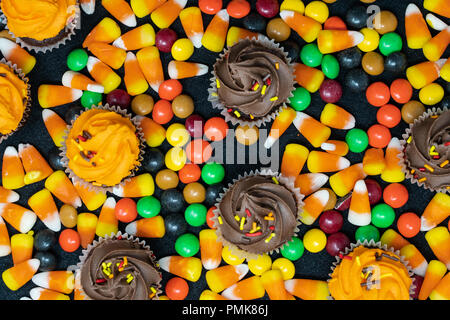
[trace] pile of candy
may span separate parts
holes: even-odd
[[[57,270],[58,260],[53,251],[57,246],[69,254],[86,247],[96,238],[122,231],[140,238],[175,239],[169,244],[174,254],[158,259],[159,267],[170,275],[160,299],[183,300],[204,272],[207,286],[195,300],[256,299],[290,300],[297,298],[308,300],[330,298],[326,275],[320,280],[297,276],[296,268],[305,252],[315,254],[325,250],[332,257],[341,257],[345,248],[356,241],[375,241],[399,251],[415,273],[416,299],[450,299],[450,225],[444,226],[450,214],[450,195],[436,192],[421,214],[397,211],[411,198],[398,157],[403,152],[400,139],[392,134],[397,126],[412,123],[431,106],[449,107],[450,101],[444,90],[449,90],[450,62],[445,55],[450,39],[450,27],[443,21],[450,18],[448,0],[425,0],[422,7],[429,12],[424,19],[421,9],[413,3],[405,6],[405,19],[383,9],[370,18],[366,6],[353,5],[344,18],[329,15],[335,0],[314,1],[288,0],[258,0],[253,7],[246,0],[231,0],[224,6],[221,0],[200,0],[187,8],[187,0],[104,0],[96,5],[95,0],[80,0],[85,14],[93,15],[100,5],[113,17],[103,17],[83,40],[81,47],[70,52],[66,61],[68,67],[59,84],[42,84],[36,89],[44,125],[55,146],[45,159],[35,146],[28,144],[8,145],[3,153],[0,195],[0,257],[11,256],[13,265],[2,271],[3,282],[10,290],[17,291],[31,280],[37,287],[28,291],[32,300],[83,299],[72,271]],[[189,60],[200,49],[216,55],[242,39],[256,37],[263,34],[281,44],[293,63],[296,85],[288,106],[280,112],[269,126],[270,132],[263,146],[270,150],[292,124],[306,145],[295,142],[285,145],[280,164],[280,173],[291,178],[305,197],[301,221],[304,234],[294,237],[274,255],[265,254],[248,261],[234,254],[218,240],[213,220],[216,200],[224,188],[226,166],[210,161],[213,155],[212,143],[226,139],[230,127],[220,115],[206,119],[196,113],[195,99],[185,93],[181,80],[208,75],[211,66]],[[68,128],[82,111],[104,103],[121,108],[133,115],[142,130],[146,146],[141,171],[129,181],[108,193],[93,191],[69,179],[58,155]],[[37,60],[6,34],[0,35],[0,53],[27,74],[34,68]],[[346,89],[362,97],[378,112],[366,131],[358,127],[358,116],[339,103]],[[237,125],[234,132],[237,142],[247,146],[259,141],[259,128]],[[405,54],[399,21],[404,21],[407,48],[423,51],[426,61],[410,65]],[[425,232],[425,240],[436,258],[428,261],[409,239],[420,233]],[[18,190],[34,183],[36,187],[26,202],[29,208],[16,204],[20,197]],[[171,27],[179,17],[185,37],[180,38]],[[394,74],[395,80],[388,84],[378,79],[385,73]],[[350,153],[361,154],[361,160],[355,163],[346,158]],[[33,229],[38,219],[47,227],[35,233]],[[68,105],[63,117],[57,113],[59,106]],[[171,55],[167,65],[159,53]],[[314,105],[315,96],[324,104]],[[204,27],[204,16],[211,22]],[[360,0],[370,4],[376,0]],[[429,27],[437,31],[433,37]],[[348,230],[355,230],[350,238]]]

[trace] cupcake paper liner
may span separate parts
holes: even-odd
[[[60,150],[61,162],[65,169],[65,171],[74,184],[76,182],[90,190],[98,192],[111,192],[112,194],[114,188],[123,185],[131,180],[131,178],[135,176],[144,158],[145,150],[144,152],[145,144],[144,135],[136,117],[132,117],[127,111],[117,106],[111,106],[108,104],[104,105],[92,106],[92,109],[98,109],[110,111],[117,113],[129,119],[133,124],[136,129],[136,134],[139,140],[139,156],[137,160],[140,163],[132,169],[130,175],[122,179],[121,182],[113,186],[99,186],[85,180],[77,176],[69,167],[69,160],[66,155],[67,150],[66,141],[69,133],[72,128],[73,124],[82,113],[88,111],[88,109],[84,110],[77,116],[72,121],[67,127]]]
[[[302,210],[304,204],[303,201],[304,195],[301,193],[299,188],[295,188],[293,178],[284,176],[269,169],[263,169],[247,172],[242,175],[240,175],[230,183],[229,183],[227,188],[224,188],[223,192],[219,193],[219,197],[216,199],[215,210],[213,210],[214,215],[212,218],[214,222],[214,226],[218,239],[216,240],[222,242],[224,247],[227,246],[230,250],[231,253],[241,258],[249,260],[257,259],[262,253],[258,254],[246,251],[239,248],[234,244],[228,241],[223,237],[219,227],[218,218],[220,214],[220,207],[219,205],[223,197],[231,188],[235,183],[244,178],[261,175],[264,176],[276,177],[280,184],[281,184],[294,194],[297,204],[297,217],[296,219],[297,223],[292,232],[292,236],[299,232],[299,227],[301,223],[300,219]],[[266,253],[271,254],[274,252],[278,253],[281,248],[285,245],[290,245],[286,242]]]
[[[4,58],[0,59],[0,63],[4,64],[11,68],[15,73],[27,86],[27,100],[24,109],[23,116],[16,129],[7,134],[0,134],[0,143],[7,140],[7,139],[25,125],[26,121],[27,121],[31,111],[31,85],[29,84],[29,80],[18,66],[9,61]]]
[[[400,250],[396,250],[392,247],[388,248],[386,244],[384,246],[380,241],[376,242],[372,239],[370,241],[364,240],[362,243],[359,239],[356,243],[351,243],[350,246],[345,248],[345,250],[340,252],[343,256],[347,255],[352,252],[356,248],[362,246],[366,248],[372,248],[381,249],[385,251],[390,252],[394,254],[400,258],[400,262],[406,267],[408,274],[412,281],[409,292],[410,300],[412,300],[412,295],[414,295],[416,287],[414,283],[415,279],[414,277],[414,273],[408,261],[400,254]],[[332,279],[332,275],[336,267],[341,263],[342,259],[338,256],[335,256],[336,261],[332,263],[331,270],[332,271],[328,274],[329,278],[327,280],[328,283]],[[334,300],[334,298],[330,295],[328,299],[330,300]]]
[[[93,300],[84,292],[80,282],[81,269],[91,250],[101,243],[106,240],[111,240],[120,239],[129,241],[139,245],[143,250],[149,250],[151,257],[151,261],[154,267],[162,280],[162,274],[161,272],[155,256],[149,245],[147,245],[145,241],[138,238],[123,232],[119,231],[116,233],[112,233],[109,235],[105,235],[105,237],[100,237],[92,242],[92,244],[89,244],[87,248],[82,250],[82,252],[79,258],[79,262],[75,265],[72,265],[67,268],[68,271],[73,271],[75,274],[75,286],[81,293],[84,297],[84,300]],[[159,297],[162,293],[162,286],[160,282],[156,284],[156,292],[155,297],[151,300],[159,300]]]
[[[409,126],[402,135],[403,140],[399,140],[402,147],[402,151],[399,155],[400,160],[399,163],[404,174],[406,179],[409,179],[412,184],[417,184],[418,186],[430,191],[435,192],[446,193],[450,193],[450,190],[443,187],[437,189],[432,187],[427,183],[421,182],[417,179],[415,179],[413,173],[412,175],[408,169],[410,164],[404,152],[405,149],[408,144],[407,141],[411,134],[412,127],[418,123],[429,117],[433,115],[437,115],[441,114],[446,111],[448,111],[448,108],[442,108],[444,109],[434,107],[429,109],[420,116],[415,119],[413,123],[409,124]]]
[[[226,122],[230,122],[234,126],[236,125],[254,127],[260,127],[265,124],[273,121],[276,117],[290,102],[289,98],[293,97],[293,92],[295,88],[295,83],[294,66],[284,49],[280,44],[269,38],[263,35],[258,35],[257,37],[247,38],[240,40],[251,40],[256,41],[260,44],[271,49],[278,50],[286,57],[287,64],[292,71],[291,73],[292,77],[290,87],[290,96],[281,104],[263,117],[259,117],[250,121],[242,120],[232,115],[227,111],[229,107],[224,105],[219,99],[217,94],[216,79],[214,68],[212,68],[210,82],[210,87],[208,90],[208,99],[214,108],[219,109],[224,117]],[[224,58],[228,54],[231,47],[228,47],[222,52],[216,60],[216,63]]]
[[[57,49],[61,46],[65,45],[68,40],[69,42],[75,34],[77,29],[79,29],[80,13],[80,7],[78,1],[74,7],[75,11],[73,17],[69,18],[69,20],[63,30],[67,33],[61,39],[52,44],[45,45],[41,46],[37,46],[29,43],[25,40],[15,36],[8,28],[7,22],[7,18],[4,14],[0,8],[0,22],[5,24],[5,29],[11,34],[15,41],[17,43],[23,48],[39,53],[39,52],[46,53],[47,51],[51,52],[52,50]]]

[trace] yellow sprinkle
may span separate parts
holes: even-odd
[[[115,277],[114,276],[113,274],[109,274],[109,276],[107,276],[111,279]]]
[[[430,152],[429,154],[432,156],[439,155],[439,153],[437,152]]]
[[[251,114],[250,113],[250,118],[253,119],[254,119],[254,116]]]
[[[413,174],[414,174],[416,170],[414,169],[412,169],[410,173]]]
[[[275,66],[278,71],[279,67],[279,63],[277,63],[279,62],[275,63]]]
[[[438,115],[432,115],[431,118],[436,119],[434,118],[438,118]]]
[[[268,86],[264,85],[263,86],[261,90],[261,95],[265,95],[267,87]]]
[[[275,233],[271,233],[269,237],[265,239],[265,242],[268,243],[272,238],[273,237],[275,236]]]
[[[235,109],[234,114],[239,118],[241,116],[239,112],[236,110]]]
[[[407,143],[410,143],[412,140],[412,136],[409,136],[408,140],[407,138]]]
[[[273,180],[275,184],[279,184],[278,180],[274,177],[272,177],[272,181]]]
[[[216,92],[212,92],[211,94],[212,96],[217,97],[218,95]]]
[[[247,218],[243,217],[242,217],[240,221],[240,230],[243,230],[245,222],[245,219]]]
[[[73,142],[80,151],[84,151],[84,150],[81,145],[74,140],[72,140]]]
[[[107,263],[107,267],[110,267],[112,264],[112,262],[108,262],[110,263]]]
[[[425,177],[422,178],[417,181],[419,182],[423,182],[427,180],[427,178]]]
[[[356,262],[358,265],[359,267],[361,265],[359,256],[356,256]]]
[[[273,97],[269,100],[271,101],[274,102],[272,101],[277,101],[278,99],[278,97],[276,96]]]
[[[253,87],[253,91],[257,91],[258,90],[260,86],[259,83],[256,83]]]
[[[434,169],[430,166],[427,164],[426,164],[423,166],[431,172],[434,172]]]
[[[434,153],[434,151],[436,147],[434,146],[435,145],[431,146],[430,151],[430,155],[433,151]]]
[[[274,219],[274,218],[269,216],[265,216],[264,219],[269,221],[273,221]]]
[[[129,263],[127,263],[128,261],[126,256],[123,258],[124,262],[123,266],[125,266]]]
[[[223,224],[223,221],[221,216],[218,217],[219,224]]]
[[[271,217],[273,216],[273,212],[271,212],[273,211],[269,212],[268,216]]]
[[[236,221],[240,221],[240,217],[237,215],[234,216]]]
[[[150,287],[150,290],[154,293],[156,293],[156,289],[154,287]]]
[[[442,168],[446,166],[449,162],[449,160],[446,160],[440,164],[441,169]]]
[[[216,79],[216,84],[217,88],[220,88],[220,83],[218,79]]]

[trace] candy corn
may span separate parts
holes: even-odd
[[[12,64],[16,64],[18,68],[20,68],[24,74],[28,74],[34,67],[36,63],[36,58],[31,55],[24,49],[21,46],[10,40],[2,37],[0,37],[0,51],[6,60],[10,61]]]
[[[301,145],[292,143],[287,145],[286,146],[282,157],[281,168],[281,173],[286,176],[291,176],[295,177],[299,175],[307,159],[309,154],[309,150],[305,147]]]
[[[201,259],[194,257],[170,256],[162,258],[157,262],[162,270],[166,271],[190,281],[194,282],[198,281],[201,275],[202,268]]]
[[[152,89],[156,92],[158,92],[160,84],[164,81],[164,74],[160,57],[159,50],[153,46],[149,46],[138,51],[136,55],[139,65],[148,83]]]
[[[121,31],[119,26],[112,18],[106,17],[101,20],[99,24],[94,27],[85,39],[82,45],[84,49],[89,46],[93,42],[99,42],[110,43],[121,36]]]
[[[29,231],[29,232],[25,234],[21,233],[15,234],[11,236],[11,249],[13,264],[16,265],[32,258],[33,246],[34,244],[33,231]]]
[[[306,89],[312,93],[318,91],[325,77],[322,71],[315,68],[310,67],[300,63],[296,63],[294,66],[294,70],[295,80],[298,84]]]
[[[450,82],[450,58],[448,59],[447,59],[445,63],[442,67],[440,71],[440,77],[445,80],[445,81]]]
[[[132,9],[134,13],[138,18],[142,18],[148,15],[157,8],[166,2],[168,0],[131,0],[130,3]]]
[[[448,0],[424,0],[423,5],[424,8],[430,11],[450,19],[450,9],[449,5]]]
[[[386,245],[388,249],[392,248],[395,250],[399,250],[410,243],[394,230],[392,229],[387,229],[382,235],[380,239],[380,241],[382,245]]]
[[[429,298],[431,299],[429,300],[450,300],[450,272],[448,272],[446,276],[444,276],[430,294]]]
[[[28,204],[30,207],[47,227],[51,230],[57,232],[61,230],[61,224],[58,210],[51,194],[47,189],[43,189],[32,195],[28,200]]]
[[[118,48],[107,43],[99,42],[93,42],[89,44],[88,48],[91,53],[101,61],[107,65],[114,69],[119,69],[124,64],[126,57],[126,52],[124,49]]]
[[[150,16],[154,24],[160,29],[167,28],[174,22],[179,15],[181,11],[187,4],[187,0],[169,0],[163,4],[153,11]]]
[[[71,70],[64,72],[62,79],[62,84],[67,87],[75,89],[91,91],[91,92],[104,93],[104,87],[92,80],[88,77],[78,72],[70,71]]]
[[[113,188],[113,193],[120,197],[140,197],[149,196],[153,194],[154,190],[154,180],[150,173],[145,173],[140,175],[133,177],[128,181]]]
[[[66,122],[55,112],[49,109],[43,109],[42,112],[42,116],[45,126],[53,141],[57,147],[61,147],[64,139],[65,133],[67,126]]]
[[[15,291],[19,289],[29,281],[30,281],[39,268],[40,262],[38,259],[29,259],[6,270],[2,274],[2,278],[5,284],[10,290]]]
[[[371,211],[368,191],[364,180],[358,180],[355,184],[352,195],[351,200],[348,216],[348,221],[354,225],[360,226],[364,226],[370,224],[371,220]]]
[[[186,35],[191,41],[196,48],[201,48],[203,42],[201,42],[204,32],[203,21],[201,11],[198,7],[189,7],[184,9],[180,12],[179,16],[181,23]]]
[[[408,47],[412,49],[421,49],[431,38],[431,34],[419,8],[414,3],[410,3],[406,8],[405,17],[405,29]]]
[[[70,103],[80,99],[83,93],[81,90],[75,89],[70,88],[65,86],[44,84],[39,86],[38,91],[38,101],[42,108],[49,108],[58,106]]]
[[[363,168],[364,172],[368,175],[379,175],[382,173],[386,166],[383,149],[375,148],[370,148],[365,151],[365,153],[363,159]]]
[[[293,121],[294,125],[303,136],[316,148],[320,147],[323,142],[327,141],[331,134],[331,129],[321,123],[305,113],[297,111],[296,117]]]
[[[11,247],[9,235],[6,224],[5,223],[2,217],[0,215],[0,257],[8,256],[11,252]]]
[[[118,229],[118,221],[115,215],[115,210],[116,202],[113,197],[108,197],[104,203],[100,212],[96,228],[96,235],[100,237],[106,237],[104,236],[117,233]]]
[[[34,225],[36,221],[37,217],[35,213],[19,205],[11,203],[4,204],[0,204],[0,216],[14,228],[18,231],[22,233],[26,233],[31,230]]]
[[[130,223],[126,226],[126,233],[139,237],[152,238],[162,238],[165,233],[165,229],[164,220],[160,215],[150,218],[145,218],[134,221]]]
[[[430,230],[439,224],[447,218],[450,214],[450,196],[446,194],[442,193],[436,193],[430,201],[424,211],[421,217],[421,231],[426,231]]]
[[[341,156],[344,156],[348,154],[349,148],[347,143],[343,141],[337,140],[327,140],[327,141],[321,144],[320,148],[325,151],[329,153],[334,154]]]
[[[199,299],[200,300],[229,300],[219,294],[214,292],[210,290],[205,290],[200,294]]]
[[[49,176],[45,182],[45,187],[56,197],[65,204],[69,204],[76,208],[80,207],[82,204],[81,200],[76,190],[73,185],[69,179],[63,171],[59,170],[60,171],[56,171]]]
[[[74,281],[75,277],[72,271],[51,271],[47,272],[42,272],[34,275],[32,279],[33,283],[40,287],[56,291],[61,293],[68,294],[72,293],[74,286]]]
[[[314,193],[303,200],[304,204],[303,211],[300,219],[304,224],[308,225],[312,225],[319,216],[323,211],[329,199],[329,192],[326,190],[319,190]]]
[[[2,179],[3,187],[7,189],[19,189],[25,185],[24,180],[25,173],[24,172],[23,166],[19,157],[17,150],[12,146],[8,146],[5,150],[3,155],[2,170]]]
[[[75,271],[74,289],[74,293],[73,294],[74,300],[87,300],[87,299],[82,290],[81,283],[81,273],[78,269],[78,271]]]
[[[426,43],[423,47],[423,52],[426,58],[431,61],[438,61],[444,53],[450,42],[450,26],[449,26],[443,30]]]
[[[247,278],[236,283],[231,286],[223,291],[222,294],[225,298],[232,300],[252,300],[261,298],[265,295],[265,290],[262,284],[260,276],[252,276],[254,277]]]
[[[336,52],[340,51],[356,46],[364,40],[364,35],[358,31],[338,30],[321,30],[318,35],[317,40],[319,51],[323,54],[327,54]]]
[[[0,203],[10,203],[15,202],[19,200],[20,196],[19,194],[13,191],[0,186]]]
[[[350,166],[350,161],[343,157],[336,155],[324,152],[318,151],[311,151],[308,157],[307,162],[307,167],[311,173],[316,173],[333,172],[342,170]]]
[[[435,30],[440,31],[444,30],[448,25],[440,19],[431,13],[428,13],[425,18],[429,26]]]
[[[138,95],[144,93],[148,88],[148,84],[139,66],[139,64],[134,53],[128,51],[125,62],[125,73],[124,80],[126,88],[128,93],[132,96]]]
[[[287,292],[284,286],[284,282],[282,272],[278,269],[273,269],[264,272],[261,276],[261,282],[271,301],[272,300],[295,300],[291,294]]]
[[[249,270],[248,265],[244,264],[239,264],[237,265],[227,265],[220,267],[207,271],[205,277],[208,285],[210,289],[214,292],[218,293],[231,286],[239,281],[247,274]]]
[[[144,135],[144,139],[149,147],[157,147],[162,144],[166,137],[166,131],[164,127],[151,119],[147,117],[141,116],[136,116],[136,120],[138,121]]]
[[[68,295],[44,288],[37,287],[30,290],[30,297],[34,300],[70,300],[70,298]]]
[[[446,266],[450,271],[450,234],[447,227],[441,226],[430,230],[425,234],[425,238],[428,244],[437,258],[446,265]]]
[[[367,176],[363,170],[363,163],[358,163],[348,167],[341,171],[336,173],[329,178],[330,185],[333,190],[338,196],[343,197],[346,195],[354,188],[356,181],[363,179]]]
[[[155,45],[155,32],[152,26],[149,23],[142,25],[131,30],[121,36],[115,40],[114,39],[113,46],[129,51],[132,50],[137,50],[145,47]]]
[[[327,300],[330,295],[327,282],[325,281],[305,279],[289,279],[284,282],[285,289],[291,294],[303,300]]]
[[[416,89],[420,89],[433,82],[439,77],[439,71],[441,67],[445,62],[445,60],[435,62],[433,61],[428,61],[417,64],[406,69],[406,76],[411,85]]]
[[[137,24],[136,17],[133,11],[128,3],[124,0],[102,0],[102,4],[105,9],[115,18],[123,24],[129,27],[135,27]]]
[[[257,38],[259,34],[250,31],[246,29],[237,27],[235,26],[231,26],[233,27],[230,27],[227,34],[226,41],[227,47],[231,47],[232,46],[240,40],[242,39],[249,38],[247,39]]]
[[[399,182],[403,181],[405,179],[405,175],[402,171],[401,167],[399,163],[400,159],[399,157],[402,152],[402,148],[399,140],[397,137],[393,137],[387,146],[385,156],[386,166],[381,174],[381,179],[385,181],[390,183]]]
[[[93,211],[97,209],[101,206],[103,205],[106,200],[107,197],[105,192],[98,191],[94,190],[91,190],[87,187],[79,183],[80,182],[73,181],[73,185],[75,188],[82,201],[85,205],[89,211]]]
[[[89,15],[94,13],[95,9],[95,0],[80,0],[81,7],[84,12]]]
[[[208,71],[208,66],[203,64],[190,62],[171,60],[168,65],[168,74],[171,79],[181,79],[199,76],[206,74]]]
[[[287,24],[296,32],[298,33],[300,37],[304,39],[308,43],[316,40],[322,27],[320,23],[309,17],[303,15],[298,12],[294,11],[287,10],[283,10],[280,12],[280,16],[283,20]]]
[[[218,241],[217,236],[215,230],[211,229],[205,229],[200,231],[199,236],[200,249],[201,255],[201,259],[203,267],[207,270],[215,269],[220,265],[221,261],[222,247],[222,242]]]
[[[77,232],[79,233],[81,242],[81,246],[86,249],[89,244],[93,241],[95,237],[95,233],[98,219],[96,215],[91,213],[80,213],[77,217]]]
[[[216,14],[206,29],[203,36],[201,41],[203,46],[210,51],[217,52],[221,52],[223,49],[225,44],[227,32],[229,24],[229,16],[226,9],[222,9]]]
[[[287,108],[282,109],[279,113],[275,118],[272,125],[267,139],[264,144],[264,147],[268,149],[273,145],[286,130],[291,124],[296,117],[296,111],[290,107],[285,107]]]
[[[426,300],[438,284],[442,279],[447,271],[445,264],[437,260],[433,260],[429,262],[420,291],[418,297],[419,300]]]
[[[320,118],[320,122],[329,127],[339,129],[349,130],[355,127],[355,120],[354,116],[341,107],[331,103],[327,103],[321,113]]]
[[[118,87],[122,81],[120,76],[115,73],[110,67],[98,59],[94,57],[88,57],[87,67],[88,71],[93,78],[94,78],[97,83],[101,84],[104,88],[104,93],[106,94],[112,91]]]
[[[426,260],[418,249],[412,244],[408,244],[400,249],[400,253],[409,264],[411,267],[413,272],[418,275],[423,277],[425,274],[428,264]]]
[[[307,196],[321,188],[328,180],[328,176],[322,173],[307,173],[305,174],[300,174],[300,175],[296,177],[294,185],[295,187],[300,189],[301,194]]]
[[[24,177],[24,184],[31,184],[42,180],[48,177],[53,171],[53,170],[35,147],[29,144],[19,144],[18,149],[19,155],[26,173]]]

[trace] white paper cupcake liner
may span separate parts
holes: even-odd
[[[413,121],[405,131],[402,135],[403,140],[399,140],[403,151],[399,155],[400,160],[399,163],[404,174],[406,179],[409,179],[412,184],[416,184],[421,187],[432,192],[445,193],[450,193],[450,190],[444,187],[438,188],[434,188],[424,181],[422,182],[415,178],[413,174],[407,169],[411,166],[404,152],[405,149],[408,144],[407,140],[411,135],[412,127],[418,123],[431,116],[436,115],[442,114],[443,112],[448,111],[448,108],[438,108],[434,107],[429,109],[420,116]]]
[[[214,68],[212,68],[210,82],[210,87],[208,90],[208,99],[214,108],[220,110],[226,122],[230,122],[234,126],[236,125],[254,127],[260,127],[267,123],[272,122],[276,117],[290,102],[289,98],[293,97],[293,92],[295,88],[295,83],[294,66],[284,49],[280,44],[269,38],[263,35],[258,35],[257,37],[247,38],[240,40],[252,40],[257,41],[264,46],[281,52],[285,57],[288,65],[292,72],[291,75],[293,79],[289,79],[291,83],[290,96],[277,107],[265,116],[256,118],[250,121],[243,120],[236,117],[228,112],[229,107],[224,105],[219,99],[217,92],[216,79]],[[232,47],[228,47],[222,52],[216,60],[216,63],[224,58]]]
[[[132,169],[130,175],[126,177],[119,183],[113,186],[99,186],[91,182],[89,182],[77,176],[69,166],[69,160],[66,155],[67,149],[66,140],[71,129],[75,121],[82,113],[87,111],[89,109],[83,110],[78,116],[77,115],[67,127],[60,150],[61,162],[70,179],[75,183],[76,182],[90,190],[98,192],[113,192],[113,189],[122,186],[133,178],[140,167],[144,158],[145,141],[143,132],[136,117],[132,117],[127,111],[117,106],[109,106],[109,103],[104,105],[93,106],[89,110],[94,109],[108,110],[119,114],[129,119],[133,124],[136,130],[136,134],[139,140],[139,155],[137,160],[139,164]]]
[[[4,64],[11,68],[15,73],[27,86],[27,99],[24,108],[23,116],[16,129],[7,134],[0,134],[0,144],[22,128],[28,119],[31,111],[31,85],[29,84],[29,80],[18,66],[9,61],[4,58],[0,59],[0,63]]]
[[[223,243],[223,246],[227,246],[232,254],[244,259],[251,260],[256,259],[264,253],[259,254],[246,251],[239,248],[234,244],[224,238],[220,230],[220,225],[218,221],[218,217],[220,213],[219,205],[223,197],[231,188],[235,183],[244,178],[255,176],[266,176],[275,177],[279,183],[291,191],[295,198],[297,203],[297,215],[296,219],[297,223],[292,232],[292,236],[299,232],[299,227],[301,224],[300,218],[304,204],[303,201],[304,195],[301,193],[299,188],[295,188],[293,178],[284,176],[269,169],[264,169],[247,172],[242,175],[240,175],[230,183],[229,183],[227,188],[224,188],[223,192],[219,193],[219,197],[216,201],[213,219],[214,223],[213,228],[214,226],[219,241]],[[287,240],[287,242],[281,244],[269,252],[264,252],[268,254],[278,253],[281,248],[285,245],[289,245]]]

